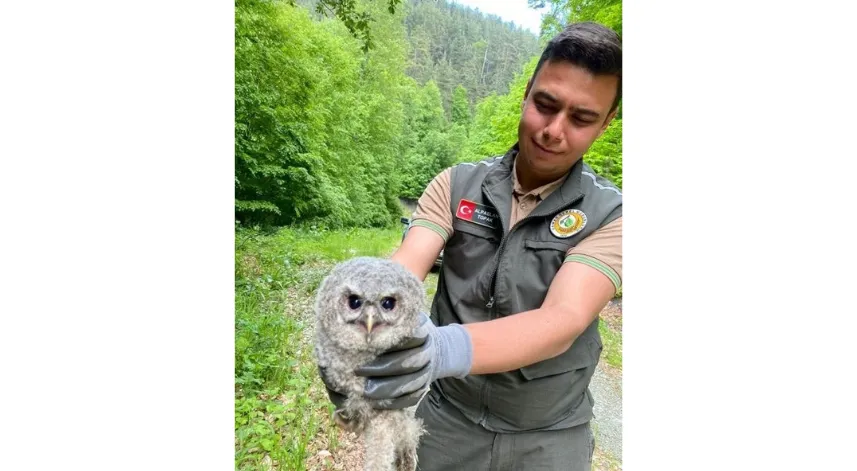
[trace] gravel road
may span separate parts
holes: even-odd
[[[622,386],[621,373],[614,370],[607,371],[602,358],[589,385],[595,401],[593,427],[596,437],[596,445],[613,458],[621,462],[622,456]]]

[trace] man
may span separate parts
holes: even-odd
[[[451,167],[435,177],[420,199],[408,234],[392,258],[424,279],[442,248],[444,260],[430,314],[411,341],[357,371],[367,377],[366,397],[377,400],[378,408],[400,408],[420,403],[417,412],[428,430],[419,447],[419,470],[473,469],[508,470],[545,469],[590,470],[594,442],[590,424],[593,402],[588,386],[602,349],[597,316],[621,285],[622,194],[613,184],[595,174],[581,159],[592,143],[603,133],[615,115],[621,96],[621,43],[615,32],[594,23],[577,23],[568,27],[548,44],[526,88],[518,131],[518,142],[503,156]]]

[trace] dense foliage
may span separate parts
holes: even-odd
[[[236,218],[243,223],[274,225],[305,224],[320,227],[382,227],[394,224],[401,212],[397,198],[417,198],[436,173],[457,162],[477,160],[504,152],[515,142],[521,99],[540,52],[539,39],[521,28],[455,4],[440,1],[341,0],[236,0],[235,65],[235,199]],[[621,32],[621,3],[551,1],[551,13],[543,19],[543,30],[556,29],[571,20],[599,19]],[[621,186],[621,114],[584,158],[593,168]]]
[[[537,37],[530,32],[500,19],[454,3],[431,0],[427,1],[413,0],[410,4],[405,24],[409,45],[408,75],[421,84],[433,80],[441,90],[444,108],[449,111],[455,89],[460,86],[467,90],[471,104],[475,104],[492,93],[503,94],[508,92],[508,86],[523,63],[541,52]]]
[[[331,226],[384,226],[398,213],[396,176],[401,152],[406,43],[400,26],[402,13],[377,15],[375,47],[364,55],[361,45],[338,20],[314,21],[306,9],[268,1],[239,0],[236,7],[236,209],[239,218],[277,224],[285,224],[306,220],[320,220]]]

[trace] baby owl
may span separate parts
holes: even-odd
[[[416,449],[423,430],[421,420],[415,416],[415,407],[397,410],[374,410],[363,396],[365,377],[356,376],[353,369],[374,359],[379,354],[398,344],[412,333],[418,324],[425,294],[422,282],[403,266],[393,261],[374,257],[358,257],[338,264],[322,282],[316,298],[315,354],[319,366],[325,369],[325,376],[333,387],[347,396],[342,412],[348,418],[336,417],[341,426],[364,435],[364,470],[369,471],[416,470]]]

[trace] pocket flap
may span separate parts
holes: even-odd
[[[453,221],[453,233],[460,232],[474,236],[490,240],[494,242],[499,242],[499,238],[494,230],[489,228],[472,223],[463,222],[457,221]]]
[[[536,379],[588,368],[593,367],[598,363],[602,347],[596,341],[591,338],[584,338],[584,345],[574,346],[559,356],[552,358],[521,368],[520,370],[523,376],[528,380]]]
[[[555,241],[543,241],[539,240],[525,239],[524,242],[524,246],[529,249],[536,250],[555,250],[564,252],[570,249],[571,247],[569,244],[561,242]]]

